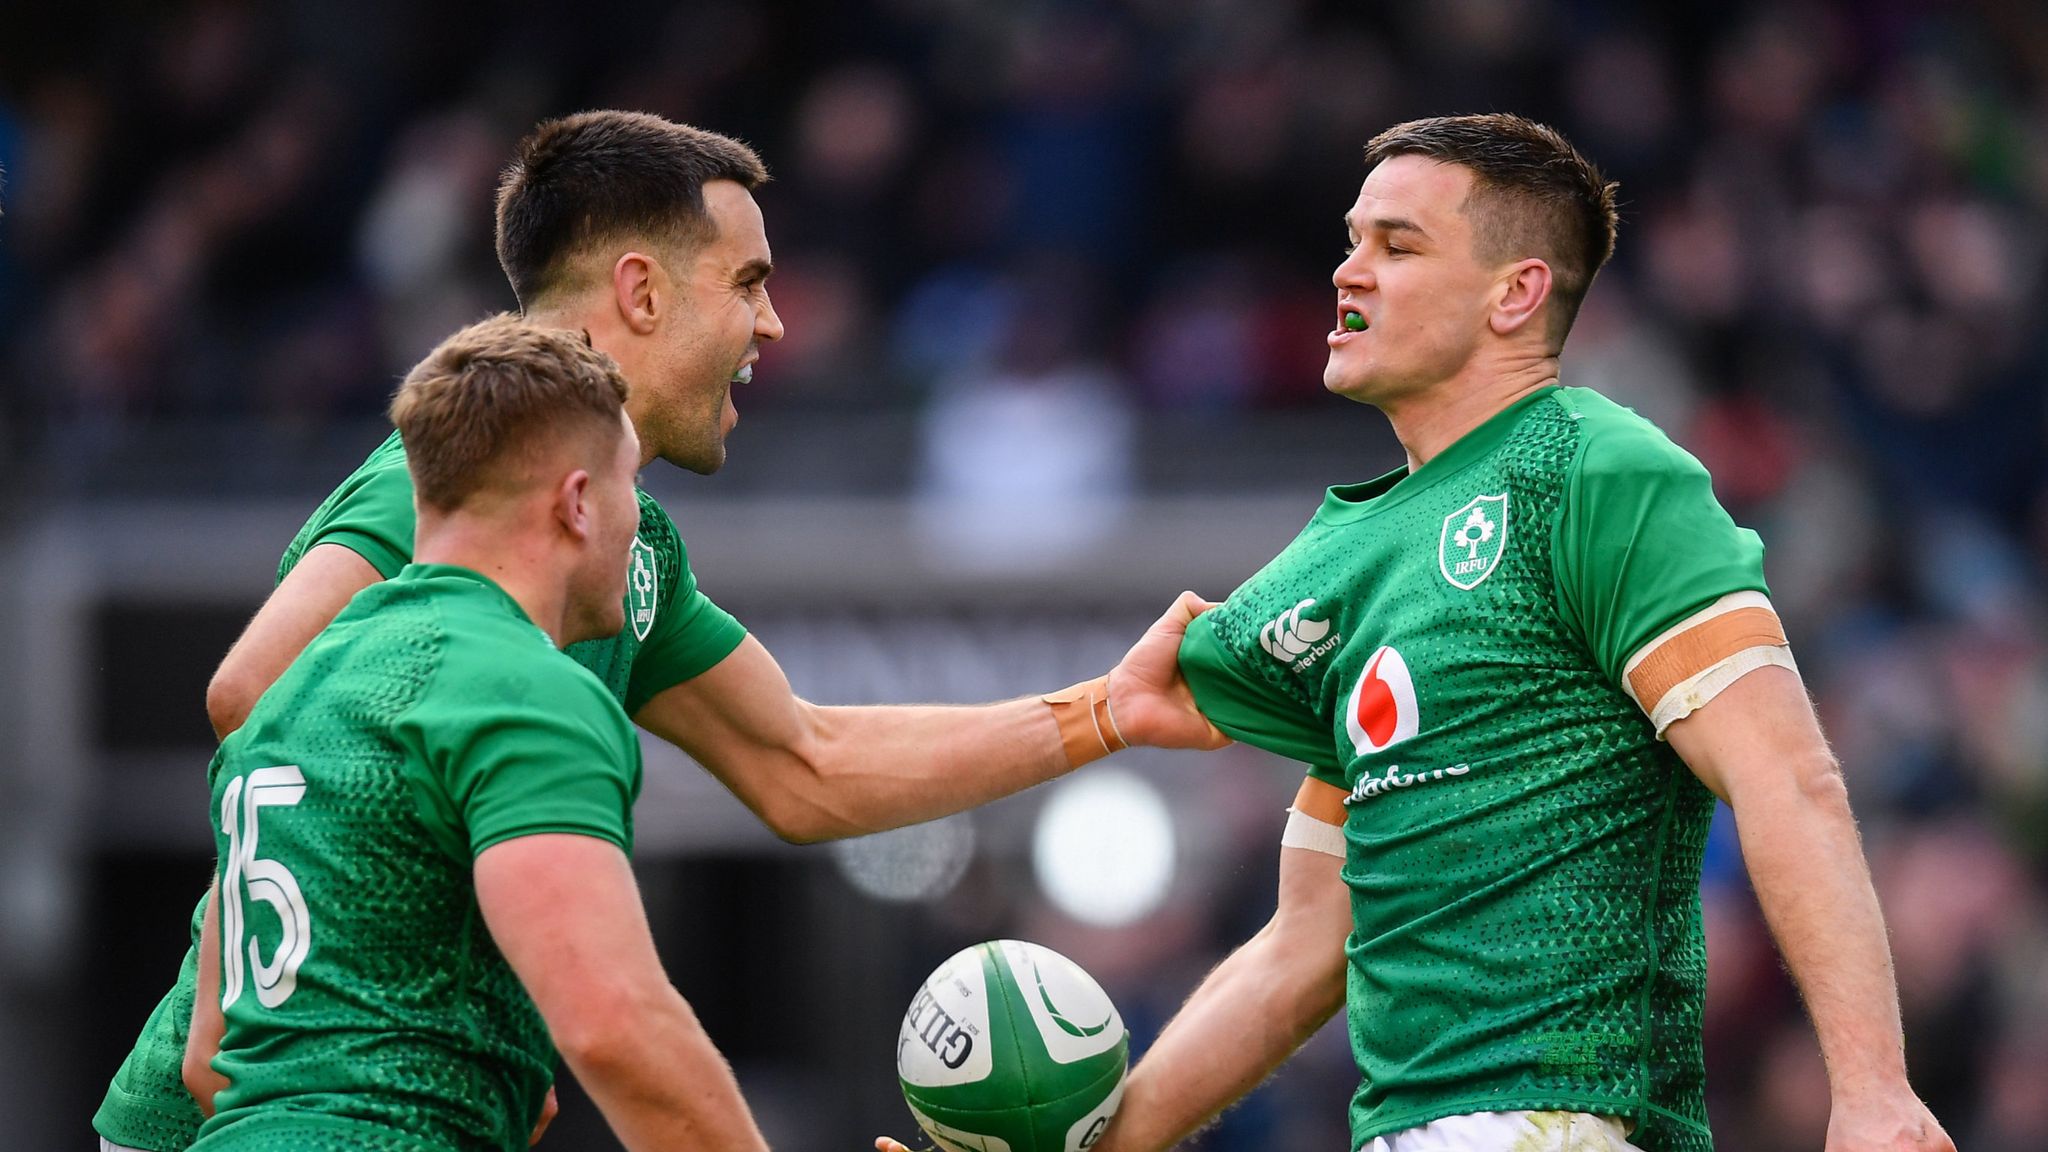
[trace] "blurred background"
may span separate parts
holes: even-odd
[[[315,3],[12,0],[0,16],[0,1120],[9,1149],[83,1148],[105,1083],[176,970],[191,904],[210,874],[202,689],[307,512],[386,432],[378,412],[397,377],[444,333],[511,302],[489,246],[494,174],[537,118],[597,105],[645,109],[749,139],[777,174],[761,194],[779,270],[770,288],[790,332],[735,397],[743,418],[719,476],[650,469],[708,590],[765,639],[802,693],[821,701],[971,700],[1047,690],[1102,671],[1182,586],[1220,598],[1293,536],[1326,484],[1370,478],[1400,461],[1382,418],[1319,387],[1342,229],[1371,134],[1409,116],[1504,109],[1555,122],[1622,184],[1624,230],[1567,349],[1565,378],[1633,405],[1707,462],[1730,511],[1765,536],[1772,587],[1848,774],[1893,935],[1915,1083],[1962,1146],[1980,1152],[2048,1148],[2048,360],[2048,9],[2025,0],[1623,4],[1584,0],[1039,2]],[[639,865],[666,962],[728,1055],[778,1149],[853,1149],[910,1125],[892,1081],[896,1022],[922,975],[957,948],[1005,934],[1048,943],[1096,973],[1144,1044],[1207,969],[1270,914],[1279,831],[1299,770],[1241,747],[1210,755],[1130,755],[965,817],[833,847],[783,846],[678,753],[650,744]],[[1709,1105],[1723,1149],[1819,1149],[1828,1113],[1823,1066],[1752,901],[1724,813],[1707,863]],[[1354,1071],[1337,1028],[1199,1142],[1204,1149],[1340,1149]],[[549,1148],[614,1148],[592,1106],[568,1091]]]

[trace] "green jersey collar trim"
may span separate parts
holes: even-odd
[[[1432,487],[1492,453],[1519,422],[1521,414],[1537,402],[1560,391],[1558,384],[1546,385],[1514,402],[1447,447],[1412,474],[1404,467],[1362,483],[1329,487],[1317,518],[1326,521],[1347,521],[1392,507]]]
[[[490,597],[500,602],[521,622],[540,631],[519,603],[497,583],[478,571],[459,565],[415,562],[404,567],[394,579],[407,582],[422,582],[431,580],[452,579],[479,586]]]

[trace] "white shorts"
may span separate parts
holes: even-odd
[[[1509,1152],[1642,1152],[1627,1139],[1627,1129],[1621,1120],[1582,1113],[1517,1111],[1478,1113],[1448,1117],[1374,1139],[1359,1152]]]
[[[101,1136],[98,1141],[99,1152],[143,1152],[140,1150],[114,1144]]]

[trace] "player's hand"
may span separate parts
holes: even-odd
[[[559,1110],[559,1104],[555,1088],[551,1084],[545,1097],[538,1121],[529,1140],[529,1146],[537,1145]]]
[[[873,1145],[878,1152],[911,1152],[906,1146],[888,1137],[877,1137]]]
[[[1826,1152],[1956,1152],[1955,1144],[1924,1104],[1908,1090],[1873,1101],[1838,1099],[1832,1110],[1826,1144]]]
[[[1189,622],[1216,605],[1191,592],[1183,592],[1165,614],[1152,624],[1108,676],[1109,703],[1119,733],[1130,745],[1175,748],[1216,749],[1231,741],[1198,711],[1189,687],[1179,668],[1178,653]]]

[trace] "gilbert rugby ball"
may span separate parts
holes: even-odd
[[[1130,1041],[1120,1016],[1105,992],[1084,970],[1058,953],[1031,943],[1002,939],[976,945],[951,956],[921,985],[902,1022],[897,1049],[898,1080],[913,1116],[927,1135],[945,1152],[1084,1152],[1098,1141],[1121,1101]]]

